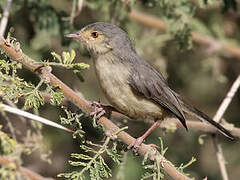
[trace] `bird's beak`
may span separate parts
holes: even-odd
[[[65,34],[64,36],[68,38],[80,39],[81,37],[81,36],[75,33],[71,33],[73,34]]]

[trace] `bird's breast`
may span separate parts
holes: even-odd
[[[117,110],[130,117],[136,119],[162,119],[162,108],[157,104],[148,99],[145,98],[134,92],[128,82],[128,77],[131,76],[131,65],[125,62],[119,61],[113,58],[113,56],[104,55],[94,59],[95,71],[101,87],[105,95],[108,100]]]

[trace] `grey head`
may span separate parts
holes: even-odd
[[[90,24],[81,29],[79,32],[73,34],[69,34],[65,36],[67,37],[74,38],[79,40],[84,43],[92,54],[96,55],[100,55],[110,52],[108,51],[113,51],[113,53],[117,53],[119,55],[123,54],[136,53],[135,49],[131,42],[130,38],[128,37],[127,33],[117,26],[116,25],[104,22],[95,22],[97,23]]]

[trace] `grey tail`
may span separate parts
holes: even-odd
[[[226,129],[221,125],[215,121],[210,118],[209,116],[195,108],[189,105],[184,103],[183,106],[186,106],[184,107],[188,109],[187,110],[191,112],[196,116],[199,118],[208,122],[219,130],[222,134],[228,138],[233,141],[234,140],[235,140],[234,136]]]
[[[226,129],[221,125],[215,121],[210,118],[209,116],[197,109],[188,105],[187,106],[188,110],[192,111],[195,115],[208,122],[219,130],[222,134],[228,138],[233,141],[234,139],[235,141],[235,137]]]
[[[184,101],[178,94],[174,92],[176,96],[181,104],[184,111],[186,111],[186,113],[191,115],[194,116],[200,120],[204,120],[211,124],[212,125],[219,130],[222,134],[228,138],[233,141],[234,139],[235,141],[235,137],[226,129],[221,125],[215,121],[207,115],[196,108],[184,102]]]

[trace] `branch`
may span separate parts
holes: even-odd
[[[76,105],[84,112],[88,114],[93,111],[92,107],[86,100],[81,98],[70,88],[56,77],[50,72],[48,67],[42,67],[32,63],[37,61],[35,61],[26,55],[20,50],[16,50],[7,43],[4,39],[0,37],[0,48],[13,60],[21,63],[27,68],[32,71],[37,73],[40,76],[44,76],[51,84],[56,85],[60,88],[64,95],[72,102]],[[166,159],[157,151],[149,145],[143,143],[140,147],[138,153],[143,156],[147,153],[149,154],[149,159],[153,161],[160,162],[160,166],[162,166],[163,170],[168,174],[174,179],[185,180],[190,180],[190,178],[182,174]],[[101,117],[97,122],[102,125],[106,133],[107,132],[117,132],[119,129],[113,122],[105,117]],[[127,133],[122,130],[117,136],[118,139],[127,145],[134,143],[136,139],[131,136]]]
[[[217,122],[221,122],[220,121],[223,116],[223,115],[231,102],[240,85],[240,75],[238,75],[237,79],[235,81],[227,94],[225,98],[221,104],[216,114],[213,119]]]
[[[0,23],[0,37],[4,36],[8,21],[9,13],[12,1],[13,0],[8,0],[6,4],[6,6],[4,10],[2,19]]]
[[[240,85],[240,74],[235,81],[224,99],[215,115],[213,119],[217,122],[220,122],[224,114],[231,102]],[[216,152],[217,159],[219,166],[221,174],[223,180],[229,180],[227,170],[225,164],[226,164],[224,158],[222,148],[220,143],[218,143],[217,135],[213,137],[213,142]]]
[[[223,180],[229,180],[227,171],[226,166],[225,158],[224,157],[222,147],[220,143],[218,141],[217,136],[213,136],[213,138],[212,138],[214,146],[216,153],[217,160],[221,174]]]
[[[216,128],[209,124],[201,122],[202,121],[195,121],[194,119],[192,120],[188,120],[186,121],[187,127],[191,130],[204,132],[208,133],[212,133],[216,134],[220,132],[216,129]],[[180,121],[176,118],[172,117],[174,118],[167,118],[162,121],[159,127],[163,129],[168,129],[169,127],[169,126],[173,125],[177,128],[181,129],[185,129],[182,125]],[[222,122],[223,123],[219,123],[226,128],[232,135],[236,137],[240,137],[240,128],[234,127],[227,127],[226,123]],[[122,119],[120,120],[126,119],[130,121],[131,121],[131,119],[123,114],[113,111],[112,113],[112,117],[116,119]],[[43,94],[44,100],[47,102],[49,102],[50,98],[50,94]],[[61,103],[67,105],[68,101],[65,97]]]
[[[192,32],[192,36],[194,41],[199,44],[207,46],[217,47],[218,51],[224,51],[229,54],[237,58],[240,58],[240,48],[232,45],[230,44],[224,43],[205,35],[200,34],[196,32]],[[166,31],[168,27],[168,25],[163,22],[164,21],[158,18],[138,11],[134,9],[132,9],[132,10],[129,14],[129,16],[130,18],[143,24],[150,27],[157,28],[163,31]]]
[[[14,107],[9,106],[5,104],[0,104],[1,111],[2,110],[3,110],[7,112],[15,114],[21,117],[25,117],[30,119],[41,123],[50,126],[60,129],[65,130],[65,131],[73,133],[74,131],[71,130],[59,124],[49,120],[36,115],[30,113],[19,109]]]
[[[40,175],[24,167],[20,166],[21,167],[17,167],[16,170],[19,171],[31,180],[55,180],[52,178],[47,178]],[[8,159],[4,157],[0,156],[0,164],[3,165],[13,164],[17,165],[15,163]]]
[[[195,121],[189,120],[187,121],[186,122],[187,126],[190,130],[203,131],[201,132],[212,133],[218,133],[218,130],[216,128],[209,124],[198,121]],[[168,119],[163,121],[160,125],[161,128],[166,129],[171,125],[175,125],[177,129],[178,128],[184,128],[181,123],[180,121],[175,118],[168,118]],[[231,128],[227,128],[230,133],[234,136],[236,137],[240,137],[240,128],[232,127]],[[224,123],[222,123],[220,124],[224,126]]]

